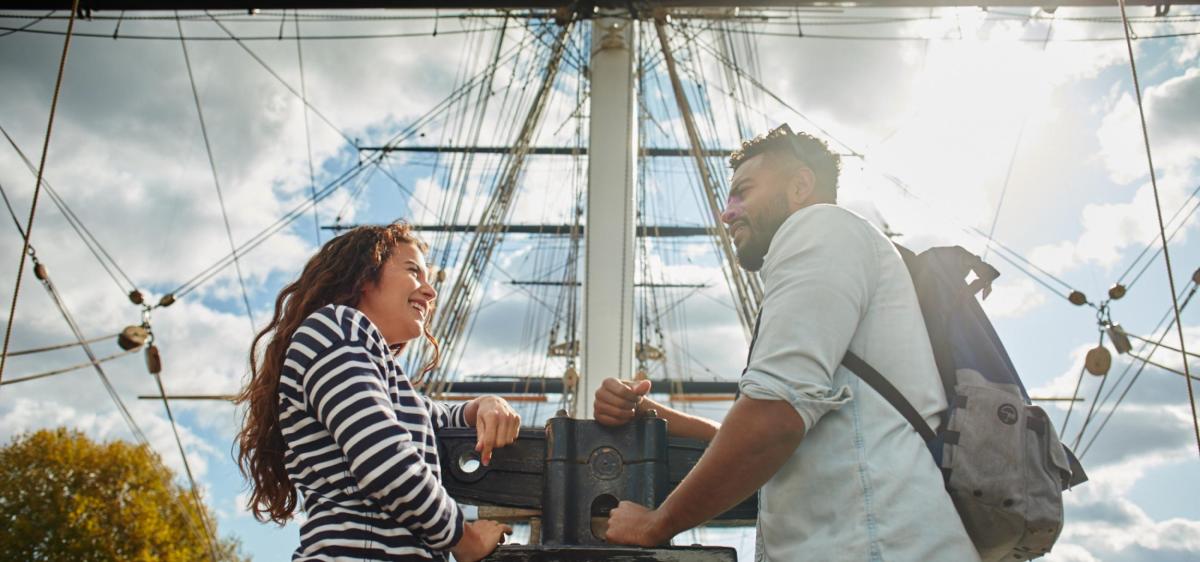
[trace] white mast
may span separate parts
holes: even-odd
[[[627,12],[600,12],[593,20],[590,66],[589,169],[585,239],[584,320],[581,379],[576,395],[576,418],[593,418],[593,395],[605,377],[631,378],[633,361],[633,316],[635,221],[634,187],[637,139],[635,63],[635,22]]]

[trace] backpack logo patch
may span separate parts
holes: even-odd
[[[1014,425],[1017,421],[1019,416],[1016,407],[1007,403],[1000,406],[997,411],[997,418],[1003,423],[1007,425]]]

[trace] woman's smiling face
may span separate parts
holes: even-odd
[[[366,283],[358,307],[381,331],[388,345],[404,344],[423,335],[424,326],[431,313],[437,293],[429,283],[428,273],[424,253],[414,244],[403,243],[396,246],[387,262],[381,268],[378,283]]]

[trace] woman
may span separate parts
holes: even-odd
[[[479,435],[476,448],[487,465],[492,449],[514,442],[521,419],[505,401],[492,395],[454,406],[439,405],[413,389],[412,382],[400,369],[393,357],[422,334],[433,346],[434,358],[417,379],[437,366],[437,343],[426,329],[436,292],[430,285],[424,255],[427,248],[404,223],[353,229],[327,242],[305,267],[299,279],[284,288],[277,299],[271,323],[255,338],[251,356],[252,378],[237,400],[249,406],[239,436],[238,466],[251,482],[250,508],[258,520],[284,523],[293,516],[300,493],[307,518],[300,527],[301,542],[292,560],[446,560],[446,551],[462,562],[472,562],[490,554],[512,529],[491,521],[464,522],[462,511],[442,486],[434,431],[448,427],[476,427]],[[268,341],[260,363],[253,352],[264,337]]]

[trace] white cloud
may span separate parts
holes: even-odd
[[[1067,547],[1063,558],[1058,558],[1058,547],[1052,559],[1073,560],[1084,559],[1088,556],[1106,560],[1193,559],[1200,553],[1200,522],[1179,518],[1154,520],[1139,506],[1121,496],[1120,491],[1104,484],[1101,476],[1093,475],[1093,481],[1065,495],[1068,520],[1073,522],[1064,529],[1060,547]]]
[[[248,508],[250,497],[250,491],[244,491],[235,495],[230,506],[230,510],[233,514],[233,517],[252,519],[253,514]],[[299,513],[303,513],[302,509]]]
[[[117,439],[134,440],[132,435],[114,406],[97,408],[93,406],[76,407],[66,406],[60,401],[10,397],[10,405],[0,412],[0,439],[48,428],[63,426],[83,431],[91,438],[98,441]],[[154,408],[161,410],[161,403],[142,403],[126,400],[127,406],[148,440],[150,446],[183,483],[184,468],[169,421]],[[181,424],[179,431],[192,471],[203,489],[209,462],[216,457],[218,450],[198,435]],[[97,405],[107,404],[107,398],[98,387],[89,400]]]
[[[1098,131],[1102,160],[1112,179],[1120,183],[1139,182],[1128,200],[1111,200],[1109,195],[1097,190],[1090,190],[1108,201],[1084,204],[1079,212],[1080,232],[1075,240],[1062,240],[1038,246],[1029,252],[1031,260],[1053,274],[1060,275],[1089,264],[1111,269],[1132,258],[1129,250],[1138,251],[1160,235],[1153,187],[1148,177],[1140,127],[1137,123],[1136,105],[1127,94],[1115,100],[1111,112],[1103,120]],[[1194,203],[1189,197],[1196,187],[1195,172],[1200,146],[1187,131],[1200,125],[1200,106],[1193,101],[1200,98],[1200,71],[1191,69],[1156,86],[1147,88],[1147,112],[1156,161],[1159,205],[1168,236],[1181,224],[1187,224],[1171,241],[1176,248],[1186,241],[1196,217],[1188,214]],[[1178,210],[1184,211],[1172,220]]]
[[[1100,562],[1097,558],[1080,545],[1068,543],[1059,543],[1053,548],[1052,552],[1044,558],[1049,562]]]
[[[993,290],[990,296],[982,301],[981,305],[990,317],[995,319],[1006,318],[1018,318],[1030,312],[1047,301],[1045,289],[1039,286],[1028,278],[1023,277],[1008,281],[998,281],[993,286]]]
[[[1060,275],[1076,266],[1078,262],[1075,245],[1069,241],[1060,241],[1060,242],[1043,245],[1031,249],[1028,254],[1028,259],[1040,268],[1052,274]]]
[[[1155,85],[1146,86],[1143,97],[1147,126],[1156,167],[1168,170],[1189,166],[1200,156],[1200,143],[1193,133],[1200,125],[1200,104],[1195,103],[1200,97],[1200,69],[1190,68],[1183,73]],[[1112,178],[1121,183],[1127,183],[1148,176],[1144,141],[1136,101],[1132,94],[1122,93],[1108,109],[1098,133],[1101,143],[1101,157]]]

